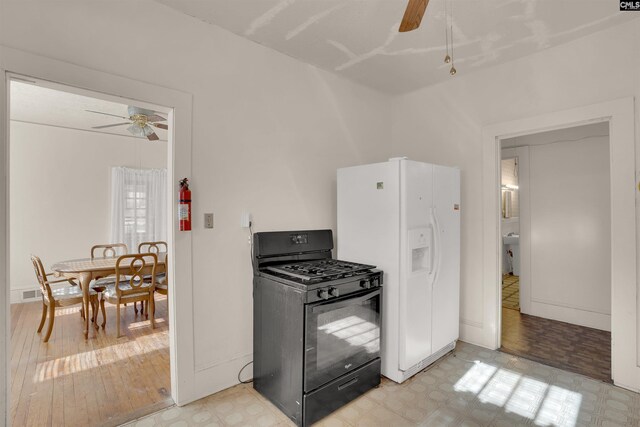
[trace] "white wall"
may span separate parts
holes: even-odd
[[[522,147],[527,147],[531,145],[541,145],[560,141],[579,140],[585,138],[596,136],[608,136],[609,132],[609,124],[606,122],[597,123],[538,133],[529,135],[525,135],[501,140],[502,168],[502,183],[519,185],[519,177],[513,174],[513,164],[510,162],[505,170],[505,160],[512,162],[516,158],[520,164],[522,162],[518,155],[528,158],[528,147],[526,156],[522,151]],[[502,219],[501,224],[501,230],[503,235],[513,232],[518,235],[520,228],[520,207],[519,200],[522,189],[512,191],[512,218]]]
[[[0,44],[95,69],[193,93],[192,181],[194,222],[192,237],[193,302],[195,384],[187,384],[193,391],[192,398],[206,395],[236,383],[237,370],[252,358],[252,277],[247,230],[240,228],[240,213],[245,210],[252,212],[255,231],[302,228],[335,228],[335,174],[338,167],[386,160],[390,153],[390,110],[388,97],[184,15],[150,1],[128,2],[65,2],[65,7],[47,2],[4,2],[0,25]],[[204,212],[215,212],[214,230],[203,230]]]
[[[488,287],[494,287],[496,283],[483,283],[483,268],[493,268],[482,264],[483,241],[482,184],[482,128],[487,125],[630,96],[640,96],[640,21],[635,21],[570,42],[509,63],[468,74],[464,70],[464,64],[458,66],[458,74],[447,82],[394,98],[392,106],[394,155],[408,155],[411,159],[461,166],[462,174],[461,335],[463,340],[493,347],[486,337],[493,336],[492,325],[485,323],[485,307],[480,303]],[[639,119],[636,114],[636,143],[638,144]]]
[[[611,233],[609,143],[607,136],[598,136],[579,140],[571,140],[530,147],[529,197],[530,201],[530,228],[522,232],[530,232],[530,288],[530,314],[610,331],[611,297]]]
[[[127,166],[137,168],[165,168],[167,163],[167,143],[163,141],[152,142],[138,138],[12,121],[10,131],[10,219],[10,272],[11,302],[20,302],[23,290],[39,288],[29,258],[31,253],[41,257],[46,269],[55,262],[65,259],[88,257],[91,246],[101,243],[108,243],[110,238],[110,187],[112,166]]]

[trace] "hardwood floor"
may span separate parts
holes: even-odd
[[[611,336],[609,332],[539,317],[522,314],[517,310],[502,308],[502,344],[501,351],[533,360],[550,366],[577,373],[606,382],[611,382]]]
[[[43,343],[41,335],[36,332],[41,314],[41,302],[15,304],[11,305],[11,413],[12,425],[55,426],[116,425],[173,404],[170,394],[169,345],[166,297],[158,295],[156,299],[156,329],[151,329],[150,322],[139,314],[135,315],[132,306],[122,307],[122,338],[116,339],[115,306],[106,303],[107,319],[106,329],[95,330],[91,324],[88,341],[83,336],[79,307],[57,309],[52,335],[48,343]],[[103,323],[100,315],[97,323]]]

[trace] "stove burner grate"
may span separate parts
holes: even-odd
[[[319,260],[287,264],[265,267],[269,271],[301,279],[307,281],[307,280],[332,277],[348,277],[360,272],[370,270],[375,268],[375,266],[331,259]]]

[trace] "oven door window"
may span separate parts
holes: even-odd
[[[380,323],[381,289],[370,292],[347,297],[341,299],[308,306],[306,310],[305,372],[305,391],[310,391],[378,357],[380,349]]]

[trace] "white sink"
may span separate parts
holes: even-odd
[[[504,236],[503,237],[503,243],[506,245],[518,245],[519,243],[519,235],[506,235]]]

